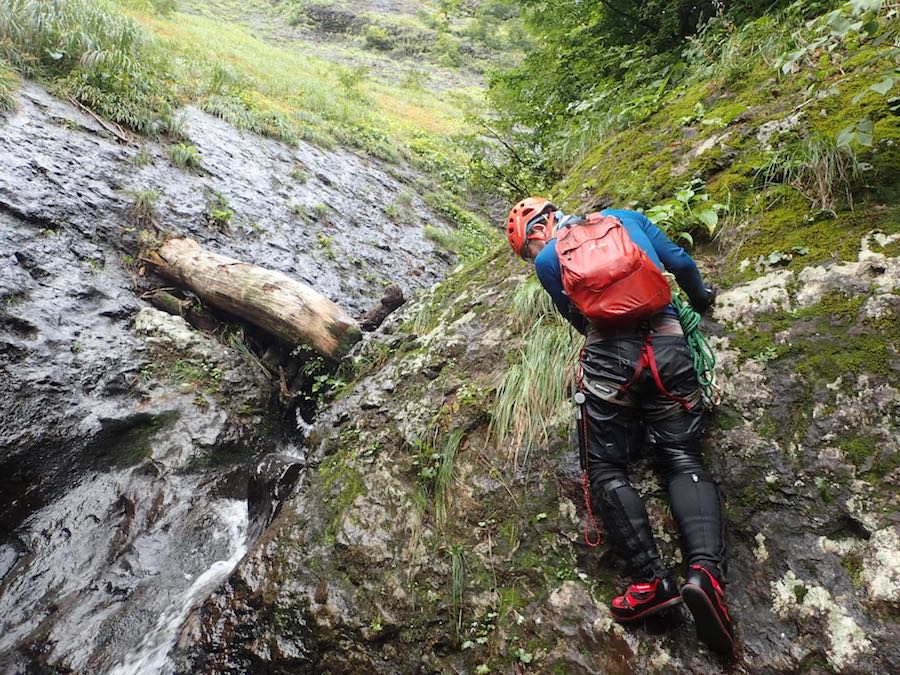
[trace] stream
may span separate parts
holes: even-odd
[[[151,308],[140,293],[152,284],[135,265],[143,224],[134,221],[135,195],[152,193],[154,228],[192,237],[209,249],[283,272],[309,284],[359,318],[378,301],[387,282],[398,282],[407,296],[434,283],[446,274],[450,260],[425,238],[417,219],[390,218],[399,194],[423,221],[446,226],[420,199],[421,179],[407,166],[391,166],[344,151],[326,151],[304,143],[294,147],[239,131],[196,109],[183,111],[190,143],[198,147],[203,167],[188,174],[171,165],[165,144],[151,141],[124,143],[89,116],[27,81],[18,93],[16,111],[0,114],[0,375],[7,386],[0,393],[0,672],[156,673],[170,670],[167,659],[191,610],[225,580],[286,499],[303,487],[303,433],[310,421],[279,398],[277,383],[250,354],[190,328],[182,319]],[[209,211],[226,206],[235,213],[226,227],[210,222]]]
[[[228,558],[216,561],[193,582],[160,616],[154,629],[143,638],[135,650],[127,654],[122,661],[110,671],[110,675],[154,675],[162,672],[167,664],[167,654],[175,644],[178,632],[189,612],[207,596],[209,592],[227,576],[247,551],[248,544],[247,539],[248,521],[246,504],[239,500],[226,500],[212,507],[217,511],[218,520],[211,535],[213,541],[225,541],[229,554]]]

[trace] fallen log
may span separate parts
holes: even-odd
[[[282,273],[235,260],[222,255],[206,251],[195,241],[186,237],[172,237],[143,258],[158,274],[193,291],[205,304],[224,310],[269,332],[292,346],[306,344],[327,357],[340,358],[360,339],[360,329],[341,307],[310,287]]]

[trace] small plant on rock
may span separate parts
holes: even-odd
[[[143,227],[156,224],[156,219],[155,204],[160,195],[158,191],[152,190],[141,190],[131,192],[133,200],[129,213],[133,224],[138,227]]]
[[[217,191],[209,191],[207,194],[207,200],[206,219],[208,224],[221,232],[226,232],[234,215],[234,211],[230,207],[225,197]]]
[[[0,61],[0,112],[13,109],[15,104],[13,94],[18,85],[18,79],[12,71],[4,66],[2,61]]]
[[[193,170],[201,167],[201,157],[198,150],[195,146],[183,143],[177,143],[169,148],[169,154],[175,166],[184,170]]]
[[[674,198],[654,206],[647,210],[646,215],[652,222],[660,227],[673,239],[683,239],[689,244],[693,245],[693,233],[700,230],[711,236],[715,233],[719,220],[719,213],[728,210],[726,205],[715,203],[709,204],[709,195],[701,191],[704,187],[702,181],[695,179],[684,186],[676,193]]]

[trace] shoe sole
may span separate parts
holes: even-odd
[[[707,595],[701,587],[690,583],[682,588],[682,597],[689,610],[694,617],[698,638],[705,643],[713,650],[719,653],[731,655],[734,650],[734,641],[729,632],[720,619],[716,609]]]
[[[676,605],[682,603],[682,597],[676,596],[665,602],[648,609],[636,615],[629,617],[619,617],[613,614],[613,618],[620,623],[631,623],[653,615],[663,610]]]

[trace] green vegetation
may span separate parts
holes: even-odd
[[[843,201],[845,206],[853,207],[852,191],[863,182],[865,171],[872,167],[860,162],[853,148],[849,145],[839,143],[837,138],[811,136],[786,143],[768,152],[768,163],[760,171],[766,185],[777,183],[786,183],[800,191],[810,202],[814,209],[835,213],[839,200]]]
[[[156,190],[139,190],[131,192],[133,199],[132,205],[130,209],[130,216],[132,221],[136,227],[147,227],[155,224],[156,218],[155,205],[160,195]]]
[[[225,196],[216,190],[206,189],[204,193],[206,205],[205,216],[208,225],[213,228],[221,232],[227,232],[234,214]]]
[[[181,169],[191,171],[200,168],[202,161],[199,152],[195,146],[183,143],[176,143],[169,148],[169,155],[174,165]]]
[[[13,93],[18,88],[18,79],[12,69],[6,66],[2,60],[0,60],[0,112],[13,109],[15,104]]]
[[[119,14],[109,0],[0,0],[0,55],[25,75],[47,82],[59,94],[72,97],[104,116],[131,129],[144,133],[164,132],[169,128],[175,100],[171,64],[158,43],[150,38],[135,21]]]
[[[462,602],[463,598],[463,591],[465,584],[465,573],[466,565],[462,546],[458,545],[450,546],[448,553],[450,560],[451,571],[450,618],[451,623],[454,627],[457,639],[462,628],[463,612]]]
[[[491,428],[497,445],[507,444],[512,448],[511,455],[516,463],[526,463],[530,450],[534,447],[547,444],[561,426],[570,422],[572,413],[570,398],[574,364],[580,347],[580,340],[576,341],[561,320],[548,317],[548,323],[541,323],[523,335],[523,344],[515,355],[515,362],[507,369],[497,390],[496,401],[492,414]],[[524,453],[519,457],[519,449],[524,447]]]
[[[719,212],[728,210],[724,204],[708,204],[709,195],[702,192],[702,181],[695,179],[683,187],[676,193],[674,198],[652,207],[646,213],[652,222],[660,227],[674,240],[684,239],[688,244],[693,244],[693,233],[699,230],[710,236],[714,234],[719,221]]]

